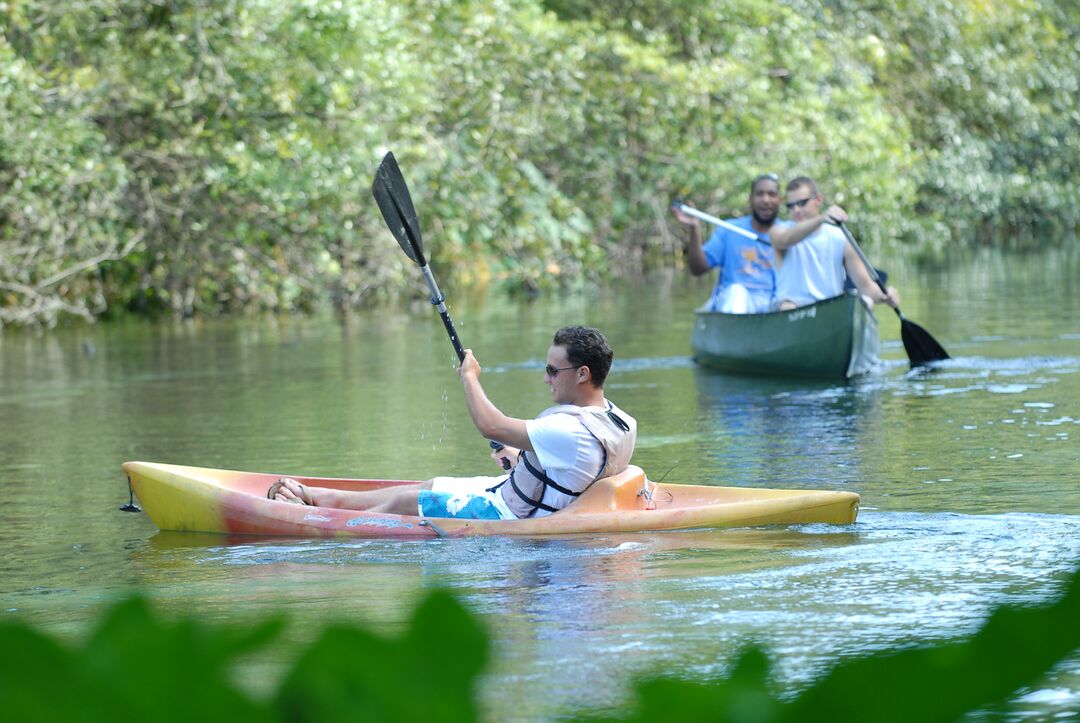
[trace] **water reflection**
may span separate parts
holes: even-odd
[[[712,436],[702,454],[725,484],[839,488],[855,479],[865,449],[864,438],[879,421],[883,388],[877,383],[796,382],[782,379],[742,377],[695,368],[694,379],[699,407]]]

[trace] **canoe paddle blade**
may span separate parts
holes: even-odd
[[[898,307],[893,309],[900,319],[902,342],[912,368],[951,358],[941,345],[923,327],[905,318]],[[866,268],[868,272],[883,293],[887,293],[887,289],[883,281],[875,268],[870,262],[844,222],[840,222],[838,225]]]
[[[384,157],[377,170],[372,185],[372,192],[378,205],[384,220],[404,252],[410,259],[421,266],[426,266],[422,243],[419,221],[411,200],[410,193],[393,154],[389,151]]]
[[[901,317],[901,333],[902,341],[912,367],[925,365],[931,362],[941,361],[951,358],[941,345],[924,329],[916,323]]]

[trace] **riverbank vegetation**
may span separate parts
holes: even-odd
[[[237,684],[241,667],[281,636],[285,621],[280,617],[251,624],[210,625],[197,619],[165,620],[142,597],[132,597],[108,610],[83,644],[71,645],[16,621],[0,623],[0,640],[6,653],[0,660],[0,711],[8,721],[355,721],[482,721],[479,693],[482,673],[491,666],[491,643],[482,623],[447,592],[435,591],[422,601],[401,637],[385,638],[346,622],[326,626],[313,642],[297,647],[277,681],[262,681],[255,693]],[[667,674],[640,677],[634,686],[635,702],[604,718],[568,710],[565,719],[603,721],[709,720],[718,721],[954,721],[973,713],[1000,717],[1021,689],[1042,683],[1055,665],[1074,656],[1080,641],[1080,574],[1074,573],[1059,601],[1040,607],[1003,606],[994,611],[982,628],[968,639],[875,653],[843,661],[793,696],[777,691],[769,657],[760,647],[747,647],[732,664],[725,679],[691,680]]]
[[[677,194],[718,215],[742,211],[749,178],[762,171],[820,176],[827,196],[849,208],[861,239],[932,255],[949,243],[1031,243],[1076,231],[1080,193],[1080,8],[1063,0],[916,0],[873,6],[851,0],[730,0],[630,2],[619,0],[109,0],[5,0],[0,51],[0,324],[50,324],[65,316],[94,318],[124,313],[206,315],[251,310],[308,310],[329,302],[345,308],[423,292],[382,223],[368,188],[384,151],[393,150],[406,173],[440,278],[458,287],[495,283],[535,291],[681,262],[682,236],[666,206]]]

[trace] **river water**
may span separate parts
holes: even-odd
[[[169,614],[196,614],[208,621],[248,621],[285,609],[292,621],[285,643],[307,641],[329,619],[353,621],[395,635],[427,589],[448,586],[486,622],[496,646],[483,703],[491,718],[531,720],[619,706],[632,675],[660,671],[696,676],[721,675],[741,646],[753,640],[768,646],[780,688],[794,692],[841,659],[893,646],[947,640],[975,631],[996,604],[1050,602],[1080,559],[1080,254],[1073,245],[1026,256],[986,251],[965,253],[930,271],[893,261],[891,282],[901,287],[904,313],[932,333],[955,358],[930,373],[909,373],[894,314],[879,309],[884,361],[878,372],[851,383],[792,382],[729,376],[698,370],[688,357],[692,310],[708,293],[710,281],[665,273],[581,295],[546,295],[532,302],[446,291],[463,343],[476,350],[490,397],[511,416],[530,417],[549,403],[541,369],[553,329],[579,323],[602,327],[617,352],[607,394],[640,420],[636,463],[667,482],[855,490],[864,498],[858,523],[550,539],[485,539],[419,542],[263,540],[158,532],[144,515],[120,512],[128,494],[119,464],[131,459],[283,473],[423,479],[436,474],[494,474],[485,443],[470,426],[454,368],[456,359],[436,315],[425,301],[341,318],[258,318],[169,323],[127,322],[0,335],[0,530],[3,614],[74,638],[85,633],[103,607],[137,585]],[[1076,720],[1080,702],[1080,653],[1014,699],[1007,717]],[[255,688],[284,669],[294,653],[284,644],[246,673]]]

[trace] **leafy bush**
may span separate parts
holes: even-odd
[[[127,311],[187,315],[256,310],[306,310],[331,299],[342,308],[376,301],[419,286],[388,237],[368,193],[372,170],[391,147],[404,167],[430,240],[432,262],[454,283],[541,290],[680,261],[683,241],[666,208],[673,195],[687,196],[719,215],[744,209],[749,178],[764,170],[821,177],[827,195],[855,212],[862,238],[932,254],[953,239],[1016,244],[1080,227],[1079,123],[1080,9],[1064,0],[910,0],[886,7],[845,0],[731,0],[632,2],[621,0],[229,0],[209,4],[195,0],[10,0],[0,42],[0,324],[52,324],[63,314],[93,318]]]
[[[231,676],[242,656],[266,646],[283,630],[283,620],[274,618],[256,625],[209,626],[194,620],[165,621],[155,616],[144,598],[136,596],[113,607],[81,647],[66,645],[21,623],[0,623],[0,716],[16,721],[282,721],[474,721],[480,717],[475,688],[488,660],[490,643],[480,623],[446,592],[434,592],[419,605],[407,630],[397,639],[386,639],[349,625],[331,625],[303,651],[269,697],[257,699],[235,686]],[[791,699],[778,698],[770,687],[768,657],[757,647],[742,652],[727,678],[713,682],[651,677],[636,683],[636,701],[626,714],[602,720],[660,721],[903,721],[956,720],[965,713],[1000,706],[1021,687],[1038,682],[1052,666],[1080,648],[1080,571],[1076,572],[1060,601],[1040,608],[1000,607],[974,637],[963,641],[871,655],[845,661]]]

